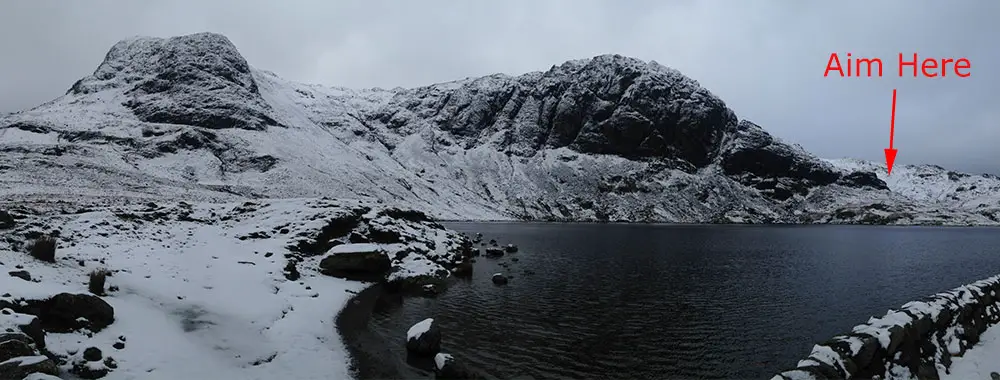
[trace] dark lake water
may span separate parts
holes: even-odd
[[[1000,273],[1000,230],[985,228],[828,226],[686,226],[664,225],[496,223],[446,223],[449,228],[519,245],[521,251],[498,259],[478,258],[473,279],[456,283],[436,298],[407,298],[401,302],[378,302],[364,339],[385,342],[362,348],[380,364],[367,375],[377,378],[433,378],[430,373],[408,367],[403,342],[409,326],[431,316],[442,325],[444,351],[492,378],[582,379],[767,379],[805,357],[814,345],[903,303]],[[514,276],[507,286],[495,286],[489,278],[496,271]]]

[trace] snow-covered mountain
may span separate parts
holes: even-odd
[[[133,38],[115,44],[95,72],[72,85],[66,95],[32,109],[0,117],[0,200],[61,205],[132,202],[160,199],[229,201],[249,197],[327,197],[368,199],[420,209],[444,219],[511,219],[712,222],[997,224],[1000,211],[1000,178],[957,173],[933,166],[898,166],[888,178],[882,165],[854,160],[824,160],[768,134],[763,128],[740,118],[720,99],[677,71],[658,64],[612,54],[567,62],[543,71],[514,76],[500,74],[414,88],[356,90],[295,83],[250,66],[226,36],[206,33],[169,38]]]

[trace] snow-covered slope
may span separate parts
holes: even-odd
[[[999,179],[992,177],[975,177],[929,168],[900,167],[887,179],[876,164],[850,161],[825,161],[770,135],[762,128],[738,117],[719,99],[695,81],[657,63],[608,54],[564,63],[543,71],[516,76],[494,75],[409,89],[359,90],[294,83],[250,66],[225,36],[205,33],[165,39],[136,37],[116,44],[94,74],[76,82],[64,96],[37,107],[0,118],[0,199],[16,202],[51,203],[51,199],[75,203],[141,202],[147,199],[234,200],[239,199],[326,196],[375,200],[423,210],[438,218],[655,221],[684,222],[901,223],[992,224],[997,220]]]
[[[14,355],[48,365],[47,373],[74,373],[85,379],[102,378],[110,369],[109,379],[352,379],[348,354],[334,324],[336,315],[354,295],[371,284],[323,275],[327,260],[350,253],[354,247],[386,254],[387,280],[414,280],[414,276],[448,277],[448,269],[458,263],[470,241],[417,213],[367,203],[324,199],[286,199],[260,202],[206,203],[178,202],[88,209],[66,214],[43,213],[23,206],[12,210],[13,226],[0,224],[0,268],[12,275],[0,275],[0,328],[4,328],[0,363]],[[25,247],[44,234],[55,237],[57,246],[53,263],[40,261],[25,253]],[[32,348],[46,355],[22,355],[11,349],[10,339],[21,339],[18,328],[31,338]],[[96,288],[102,298],[90,294],[87,275],[97,270],[107,270],[106,286]],[[16,374],[40,369],[17,371],[0,364],[0,378],[23,378]],[[56,297],[76,297],[77,301],[54,306]],[[96,359],[86,359],[90,347],[104,353]]]

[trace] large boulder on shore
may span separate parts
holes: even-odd
[[[330,254],[321,261],[319,266],[322,273],[331,276],[360,281],[376,281],[383,278],[391,268],[391,261],[387,254],[376,244],[348,244],[337,246],[330,250]]]
[[[50,332],[70,332],[85,328],[94,332],[98,332],[114,322],[115,318],[113,307],[98,296],[87,294],[60,293],[48,299],[37,301],[28,301],[28,305],[20,311],[30,314],[37,315],[44,330]]]
[[[408,330],[407,335],[406,348],[412,354],[423,356],[432,356],[440,352],[441,344],[441,332],[439,326],[435,323],[433,318],[428,318],[414,325]]]

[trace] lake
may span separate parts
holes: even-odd
[[[364,378],[432,378],[431,373],[408,366],[403,342],[407,328],[425,318],[435,317],[443,331],[443,351],[494,379],[767,379],[807,356],[812,346],[903,303],[1000,273],[1000,230],[988,228],[839,226],[748,226],[516,223],[444,223],[452,229],[519,246],[520,251],[497,259],[478,257],[473,278],[457,282],[436,298],[379,299],[365,330],[349,335]],[[506,286],[493,285],[489,276],[498,271],[514,276]]]

